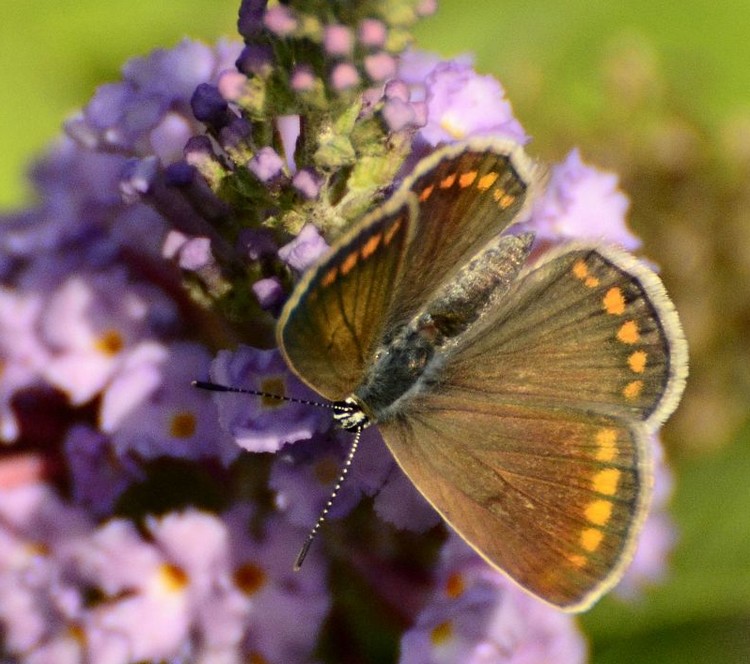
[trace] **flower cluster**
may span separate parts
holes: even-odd
[[[427,562],[441,544],[440,520],[394,463],[374,427],[365,431],[351,473],[330,513],[330,524],[298,574],[291,572],[295,554],[324,505],[346,454],[348,435],[334,429],[326,409],[228,393],[210,396],[189,386],[197,378],[309,400],[317,397],[293,376],[272,344],[275,319],[294,282],[326,249],[330,239],[383,199],[414,162],[438,143],[481,134],[529,141],[497,80],[477,74],[467,58],[449,61],[408,49],[410,25],[436,8],[430,0],[365,0],[337,2],[242,0],[238,25],[244,44],[222,42],[212,47],[189,41],[126,64],[121,82],[102,86],[31,175],[40,199],[34,208],[4,218],[0,233],[0,437],[6,445],[0,458],[0,620],[3,655],[20,662],[310,662],[319,647],[326,617],[337,611],[345,578],[360,574],[387,605],[389,588],[402,581],[403,567],[388,562],[416,530],[425,549],[416,558]],[[449,538],[435,570],[409,601],[390,601],[412,626],[401,639],[401,661],[582,662],[586,646],[572,619],[528,597],[487,566],[457,538]],[[638,242],[625,226],[626,201],[613,176],[585,165],[576,151],[551,171],[550,184],[526,223],[548,244],[588,235],[635,248]],[[659,576],[673,535],[667,519],[659,512],[648,522],[632,574],[623,583],[627,595]],[[388,525],[364,527],[355,507],[370,498],[366,519]]]

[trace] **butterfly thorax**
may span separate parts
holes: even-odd
[[[374,422],[387,420],[399,414],[410,396],[429,387],[436,380],[443,357],[458,340],[480,317],[489,301],[506,293],[529,253],[533,238],[531,233],[500,237],[477,255],[446,284],[442,286],[424,308],[407,324],[397,327],[379,346],[361,384],[350,397],[336,405],[341,409],[335,419],[345,430],[361,429]]]

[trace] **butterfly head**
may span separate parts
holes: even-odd
[[[354,396],[350,396],[342,401],[338,401],[333,404],[334,408],[334,420],[338,426],[347,431],[352,432],[360,431],[370,426],[373,422],[372,417],[368,415],[360,401]]]

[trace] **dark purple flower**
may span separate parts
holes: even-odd
[[[268,0],[241,0],[239,11],[238,26],[239,33],[244,36],[249,37],[254,35],[262,30],[263,24],[263,18]]]
[[[110,515],[116,501],[129,486],[145,477],[144,473],[134,459],[116,453],[109,437],[97,430],[85,425],[76,425],[69,431],[65,441],[65,453],[71,475],[74,501],[76,505],[86,508],[96,516]]]
[[[248,44],[242,51],[236,63],[237,69],[243,74],[247,76],[266,76],[272,71],[274,62],[273,51],[267,45],[259,44]]]
[[[229,109],[227,102],[220,92],[217,86],[206,83],[202,83],[195,90],[191,99],[191,107],[194,115],[198,120],[214,127],[219,128],[228,122],[230,118]]]

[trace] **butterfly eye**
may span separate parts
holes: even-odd
[[[410,371],[414,373],[421,372],[424,368],[427,362],[428,358],[428,353],[420,348],[418,353],[411,357],[408,362],[408,366]]]

